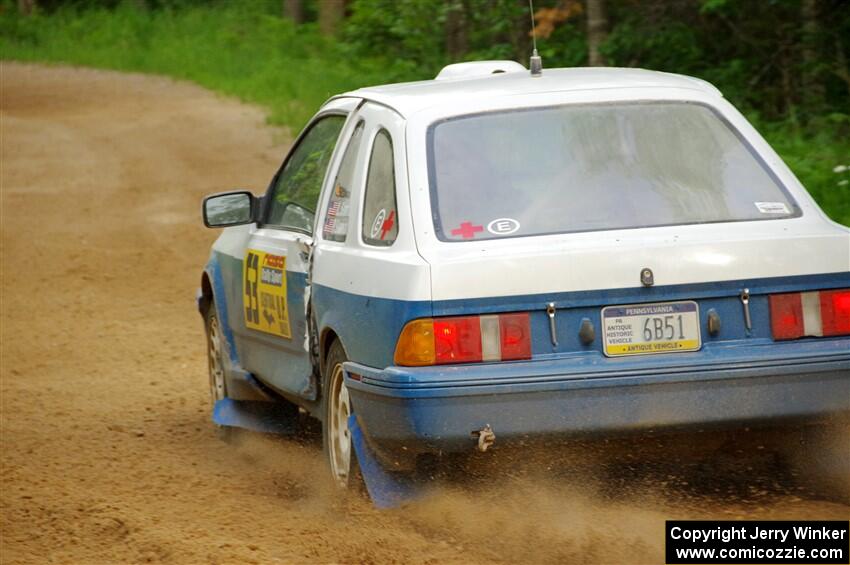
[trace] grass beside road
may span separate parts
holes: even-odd
[[[190,5],[175,9],[140,10],[130,4],[121,4],[113,10],[100,8],[81,9],[65,8],[48,15],[38,14],[25,18],[17,16],[14,7],[8,5],[0,16],[0,54],[3,58],[27,61],[64,63],[125,71],[155,73],[192,81],[210,89],[261,105],[269,109],[269,122],[298,130],[324,101],[332,95],[368,84],[383,82],[383,75],[376,64],[349,56],[345,45],[319,36],[313,25],[295,27],[290,21],[262,8],[262,4],[249,0],[229,2],[214,6]]]
[[[0,57],[13,60],[64,63],[125,71],[156,73],[192,81],[203,86],[266,107],[271,123],[299,130],[321,104],[332,95],[365,85],[430,78],[419,74],[403,61],[361,57],[350,44],[321,37],[312,23],[297,27],[279,16],[279,2],[263,3],[251,0],[236,0],[214,6],[201,5],[143,11],[128,3],[111,10],[99,8],[81,9],[66,8],[47,15],[39,14],[25,18],[18,17],[12,2],[0,0]],[[825,210],[835,220],[850,226],[850,115],[836,112],[815,119],[804,131],[786,122],[761,123],[754,115],[749,116]]]

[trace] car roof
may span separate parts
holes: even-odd
[[[512,96],[558,92],[636,88],[671,88],[696,90],[713,95],[722,96],[718,89],[706,81],[692,77],[662,72],[631,68],[588,67],[584,68],[566,68],[544,69],[541,77],[532,77],[528,71],[508,72],[488,75],[392,84],[361,88],[333,98],[350,97],[362,98],[390,107],[403,116],[407,117],[423,109],[447,102],[453,103],[497,96]]]

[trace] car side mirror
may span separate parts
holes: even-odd
[[[240,190],[212,195],[205,198],[202,205],[202,211],[205,226],[212,228],[227,227],[257,222],[258,208],[258,199],[249,191]]]

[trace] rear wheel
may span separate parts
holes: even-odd
[[[342,364],[347,360],[340,341],[335,341],[331,346],[326,363],[323,377],[324,407],[323,438],[324,448],[333,479],[339,487],[359,489],[363,483],[353,446],[351,434],[347,424],[352,411],[350,399],[344,380]]]

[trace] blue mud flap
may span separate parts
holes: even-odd
[[[287,412],[279,405],[273,402],[255,401],[239,401],[226,398],[216,402],[213,411],[212,419],[217,425],[242,428],[258,432],[288,435],[295,434],[297,427],[297,413]]]
[[[359,466],[370,497],[374,505],[380,509],[394,508],[404,503],[418,498],[420,494],[413,483],[386,471],[379,462],[373,451],[368,446],[354,414],[350,414],[348,425]]]

